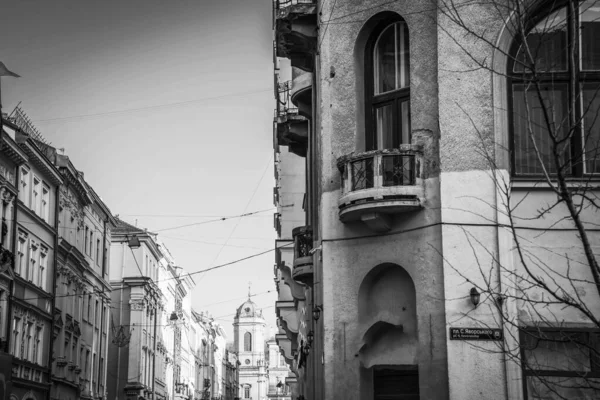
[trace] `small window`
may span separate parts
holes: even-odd
[[[410,130],[410,109],[409,36],[406,22],[400,20],[386,25],[375,31],[372,38],[367,46],[366,69],[368,75],[366,81],[367,104],[366,116],[366,150],[386,149],[397,148],[401,144],[409,144],[411,139]]]

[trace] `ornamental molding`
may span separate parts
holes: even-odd
[[[10,205],[14,200],[15,199],[15,195],[4,186],[3,185],[0,189],[0,197],[5,207]]]
[[[68,284],[74,283],[77,289],[84,291],[86,287],[85,283],[81,277],[76,274],[69,268],[61,264],[57,270],[58,277],[63,276],[67,283]]]
[[[139,310],[144,310],[145,304],[145,300],[143,299],[131,299],[129,303],[130,305],[130,309],[132,310],[136,310],[141,311]]]
[[[71,222],[76,221],[79,228],[83,228],[85,224],[84,223],[84,209],[76,198],[74,194],[69,191],[64,186],[60,188],[59,197],[59,210],[62,211],[66,208],[70,213]]]

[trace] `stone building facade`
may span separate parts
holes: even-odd
[[[287,100],[278,85],[275,142],[305,161],[306,181],[305,221],[295,229],[293,263],[283,261],[282,251],[276,254],[281,334],[276,337],[284,355],[292,354],[292,368],[297,378],[297,395],[310,399],[513,399],[598,398],[598,374],[593,355],[598,353],[599,306],[597,262],[600,239],[594,225],[599,215],[593,200],[598,194],[598,84],[600,77],[597,48],[592,45],[599,30],[597,1],[400,1],[386,2],[363,1],[278,0],[274,2],[276,74],[291,74],[288,97],[292,105],[280,112]],[[296,283],[304,285],[299,291],[289,279],[283,263]],[[586,349],[581,360],[573,347]],[[567,183],[559,186],[560,176],[566,176]]]
[[[110,211],[93,189],[84,179],[83,173],[77,170],[67,156],[57,154],[55,149],[48,146],[46,151],[63,176],[64,184],[60,187],[58,208],[59,218],[57,264],[55,291],[54,330],[56,336],[53,347],[52,382],[51,398],[60,399],[94,399],[107,396],[107,359],[110,333],[109,318],[111,309],[110,288],[108,279],[111,230],[115,227],[115,220]]]

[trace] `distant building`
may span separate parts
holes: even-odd
[[[266,365],[264,332],[266,324],[261,311],[251,299],[249,294],[248,300],[238,307],[234,320],[234,347],[238,354],[239,360],[241,364],[239,373],[240,395],[242,399],[262,400],[267,398],[267,370]]]
[[[274,338],[271,338],[266,342],[268,366],[267,372],[268,378],[268,399],[285,400],[292,400],[290,386],[286,383],[286,379],[292,374]]]
[[[58,230],[57,267],[55,287],[54,332],[56,336],[53,347],[52,380],[51,399],[95,399],[106,396],[108,340],[110,330],[109,319],[111,304],[110,294],[111,288],[108,279],[108,266],[111,232],[116,222],[110,211],[93,189],[85,182],[83,174],[75,169],[68,157],[56,153],[55,149],[47,147],[46,151],[60,171],[65,183],[60,189],[58,211],[59,215]]]
[[[155,388],[156,354],[158,349],[156,337],[158,325],[166,323],[164,313],[160,313],[160,303],[162,296],[156,283],[159,275],[159,261],[163,257],[152,234],[118,219],[117,225],[113,232],[111,248],[110,277],[113,303],[121,306],[114,308],[111,316],[112,342],[109,352],[108,363],[111,376],[108,386],[108,399],[124,398],[147,399],[153,398]]]

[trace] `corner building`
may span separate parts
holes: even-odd
[[[281,321],[277,341],[299,382],[293,394],[305,399],[479,399],[596,398],[598,390],[576,388],[582,376],[597,384],[598,370],[588,353],[583,370],[557,363],[542,371],[532,369],[531,358],[550,356],[544,352],[522,361],[525,353],[508,354],[508,349],[526,349],[528,329],[546,332],[540,343],[564,326],[584,338],[597,338],[599,328],[575,310],[537,309],[518,294],[530,289],[514,285],[514,278],[525,273],[506,220],[506,206],[497,182],[507,183],[510,199],[518,218],[512,227],[527,239],[526,250],[552,270],[586,282],[578,293],[597,319],[600,302],[589,271],[569,271],[565,260],[582,260],[583,249],[574,226],[560,207],[550,209],[546,218],[536,218],[536,206],[552,203],[557,195],[544,180],[543,168],[530,167],[538,161],[551,171],[549,147],[542,148],[541,161],[534,157],[521,118],[540,119],[539,110],[527,115],[522,108],[527,73],[513,73],[520,43],[509,27],[516,26],[513,5],[523,7],[519,15],[534,35],[536,23],[552,26],[567,14],[570,26],[585,26],[577,56],[584,67],[564,70],[577,77],[588,112],[597,115],[600,103],[589,96],[599,85],[598,50],[590,45],[589,36],[598,32],[598,1],[453,2],[460,18],[454,17],[446,2],[397,0],[393,2],[276,0],[274,4],[274,54],[277,91],[274,136],[276,153],[285,148],[304,161],[305,183],[304,218],[293,231],[293,261],[284,261],[281,249],[276,252],[277,311]],[[571,143],[572,181],[598,181],[598,156],[575,138]],[[501,331],[502,340],[452,340],[449,328],[487,328]],[[566,23],[557,23],[560,42],[544,56],[559,57],[561,44],[568,42]],[[579,116],[586,121],[591,143],[599,143],[596,119]],[[598,219],[597,211],[581,210],[584,225]],[[469,298],[473,288],[485,289],[479,305]],[[572,100],[568,91],[554,88],[553,99]],[[559,75],[547,70],[540,77],[553,86]],[[596,231],[588,230],[597,258],[600,239]],[[456,24],[457,19],[484,39],[478,40]],[[564,259],[548,256],[558,247]],[[275,227],[288,222],[280,212]],[[596,339],[585,339],[597,353]],[[558,388],[560,378],[573,386]],[[533,136],[540,139],[544,132],[536,129]],[[591,185],[587,187],[596,197],[599,191]],[[483,68],[473,60],[486,60]]]

